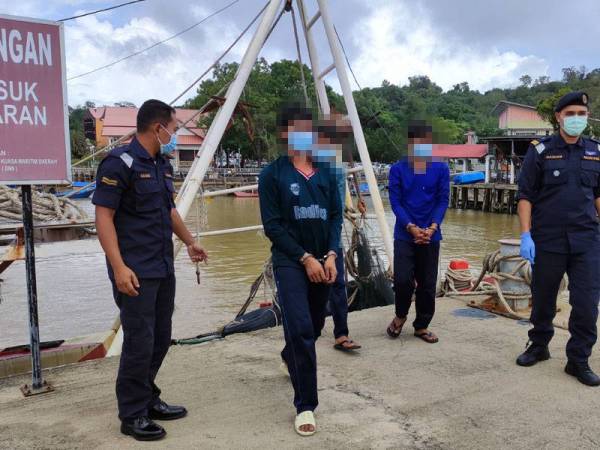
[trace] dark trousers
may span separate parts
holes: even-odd
[[[329,285],[310,283],[303,267],[277,267],[275,271],[275,277],[282,314],[284,332],[286,344],[281,354],[283,360],[287,363],[294,392],[294,404],[298,413],[315,410],[318,404],[317,383],[317,367],[315,343],[320,335],[325,322],[325,311],[331,288]]]
[[[558,291],[563,275],[567,273],[569,280],[569,302],[572,308],[569,320],[569,329],[571,336],[567,344],[566,353],[569,360],[575,362],[587,362],[597,338],[597,330],[598,308],[600,293],[600,245],[592,245],[590,250],[585,253],[577,254],[564,254],[554,253],[537,250],[533,267],[532,286],[532,311],[530,320],[534,327],[529,332],[529,338],[533,343],[541,345],[548,345],[554,334],[554,330],[552,322],[555,316]]]
[[[331,293],[329,299],[329,307],[334,324],[334,336],[336,339],[342,336],[348,336],[349,333],[347,320],[348,316],[348,302],[346,284],[343,249],[339,249],[337,252],[338,256],[336,260],[337,277],[331,289]]]
[[[435,301],[440,243],[435,241],[427,245],[418,245],[410,241],[394,240],[394,283],[396,315],[400,318],[407,317],[416,285],[416,317],[413,325],[415,329],[424,329],[428,327],[433,317],[435,310]]]
[[[139,295],[135,298],[118,292],[113,284],[116,302],[120,309],[120,318],[124,336],[116,387],[116,391],[120,420],[128,420],[147,415],[149,408],[159,401],[161,391],[154,382],[159,369],[171,343],[172,319],[175,294],[175,275],[166,278],[156,279],[140,279]]]

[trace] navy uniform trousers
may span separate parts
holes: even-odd
[[[530,320],[534,327],[529,332],[529,337],[532,342],[539,345],[548,345],[554,334],[552,322],[555,316],[558,290],[563,277],[566,272],[569,279],[570,303],[572,310],[569,319],[569,329],[571,337],[567,344],[566,353],[569,360],[576,363],[587,362],[597,338],[597,330],[598,308],[600,293],[600,245],[593,242],[585,253],[565,254],[536,250],[535,262],[533,266],[532,285],[532,311]]]
[[[298,413],[305,411],[314,411],[318,405],[317,382],[317,366],[315,344],[325,323],[327,301],[330,295],[331,285],[310,282],[303,267],[297,267],[275,267],[275,277],[282,316],[285,340],[285,346],[281,354],[282,358],[287,364],[294,391],[294,404]]]
[[[175,293],[175,276],[171,275],[165,278],[140,279],[139,295],[134,297],[118,292],[113,283],[113,289],[117,305],[120,309],[120,317],[124,336],[116,387],[119,415],[120,420],[129,420],[147,415],[150,408],[159,401],[161,391],[154,382],[159,369],[168,351],[171,341],[172,321]]]
[[[407,316],[412,302],[412,297],[416,290],[415,302],[416,312],[416,317],[413,323],[415,330],[428,328],[435,312],[435,300],[440,246],[440,242],[432,242],[426,245],[418,245],[413,242],[396,239],[394,243],[394,284],[396,317],[403,318]]]
[[[329,301],[329,309],[331,313],[334,324],[334,336],[336,339],[342,336],[348,336],[349,333],[347,320],[348,316],[348,302],[346,284],[343,249],[340,248],[337,252],[336,265],[337,273],[337,277],[332,286]]]

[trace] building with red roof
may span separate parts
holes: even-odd
[[[86,138],[95,141],[98,148],[111,144],[136,129],[136,121],[138,108],[109,106],[94,108],[89,108],[84,115],[84,130]],[[206,130],[198,126],[198,121],[201,116],[194,117],[199,111],[190,109],[176,108],[176,116],[179,127],[177,134],[178,142],[177,149],[174,153],[173,164],[176,170],[189,168],[201,146],[203,142]]]

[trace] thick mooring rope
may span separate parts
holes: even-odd
[[[62,221],[76,222],[88,219],[87,214],[77,205],[72,201],[66,198],[59,198],[52,194],[32,191],[33,215],[34,220],[43,222]],[[0,185],[0,218],[8,219],[11,221],[22,221],[22,207],[21,194],[20,190]]]
[[[477,280],[473,281],[470,270],[459,270],[447,269],[445,279],[441,287],[441,295],[452,296],[471,296],[494,295],[503,309],[506,316],[516,319],[527,319],[529,318],[513,310],[507,301],[531,300],[531,293],[522,293],[504,292],[500,286],[500,281],[509,280],[525,283],[530,288],[532,271],[530,263],[518,255],[504,256],[498,250],[484,257],[482,269]],[[499,264],[508,261],[518,262],[510,273],[498,271]],[[566,289],[566,282],[563,278],[559,291]],[[495,280],[492,282],[484,279],[486,278]]]

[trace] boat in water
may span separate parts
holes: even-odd
[[[73,189],[67,191],[59,192],[55,194],[58,197],[67,197],[73,199],[80,199],[89,198],[94,192],[96,188],[96,182],[89,183],[87,182],[73,182],[72,185]]]

